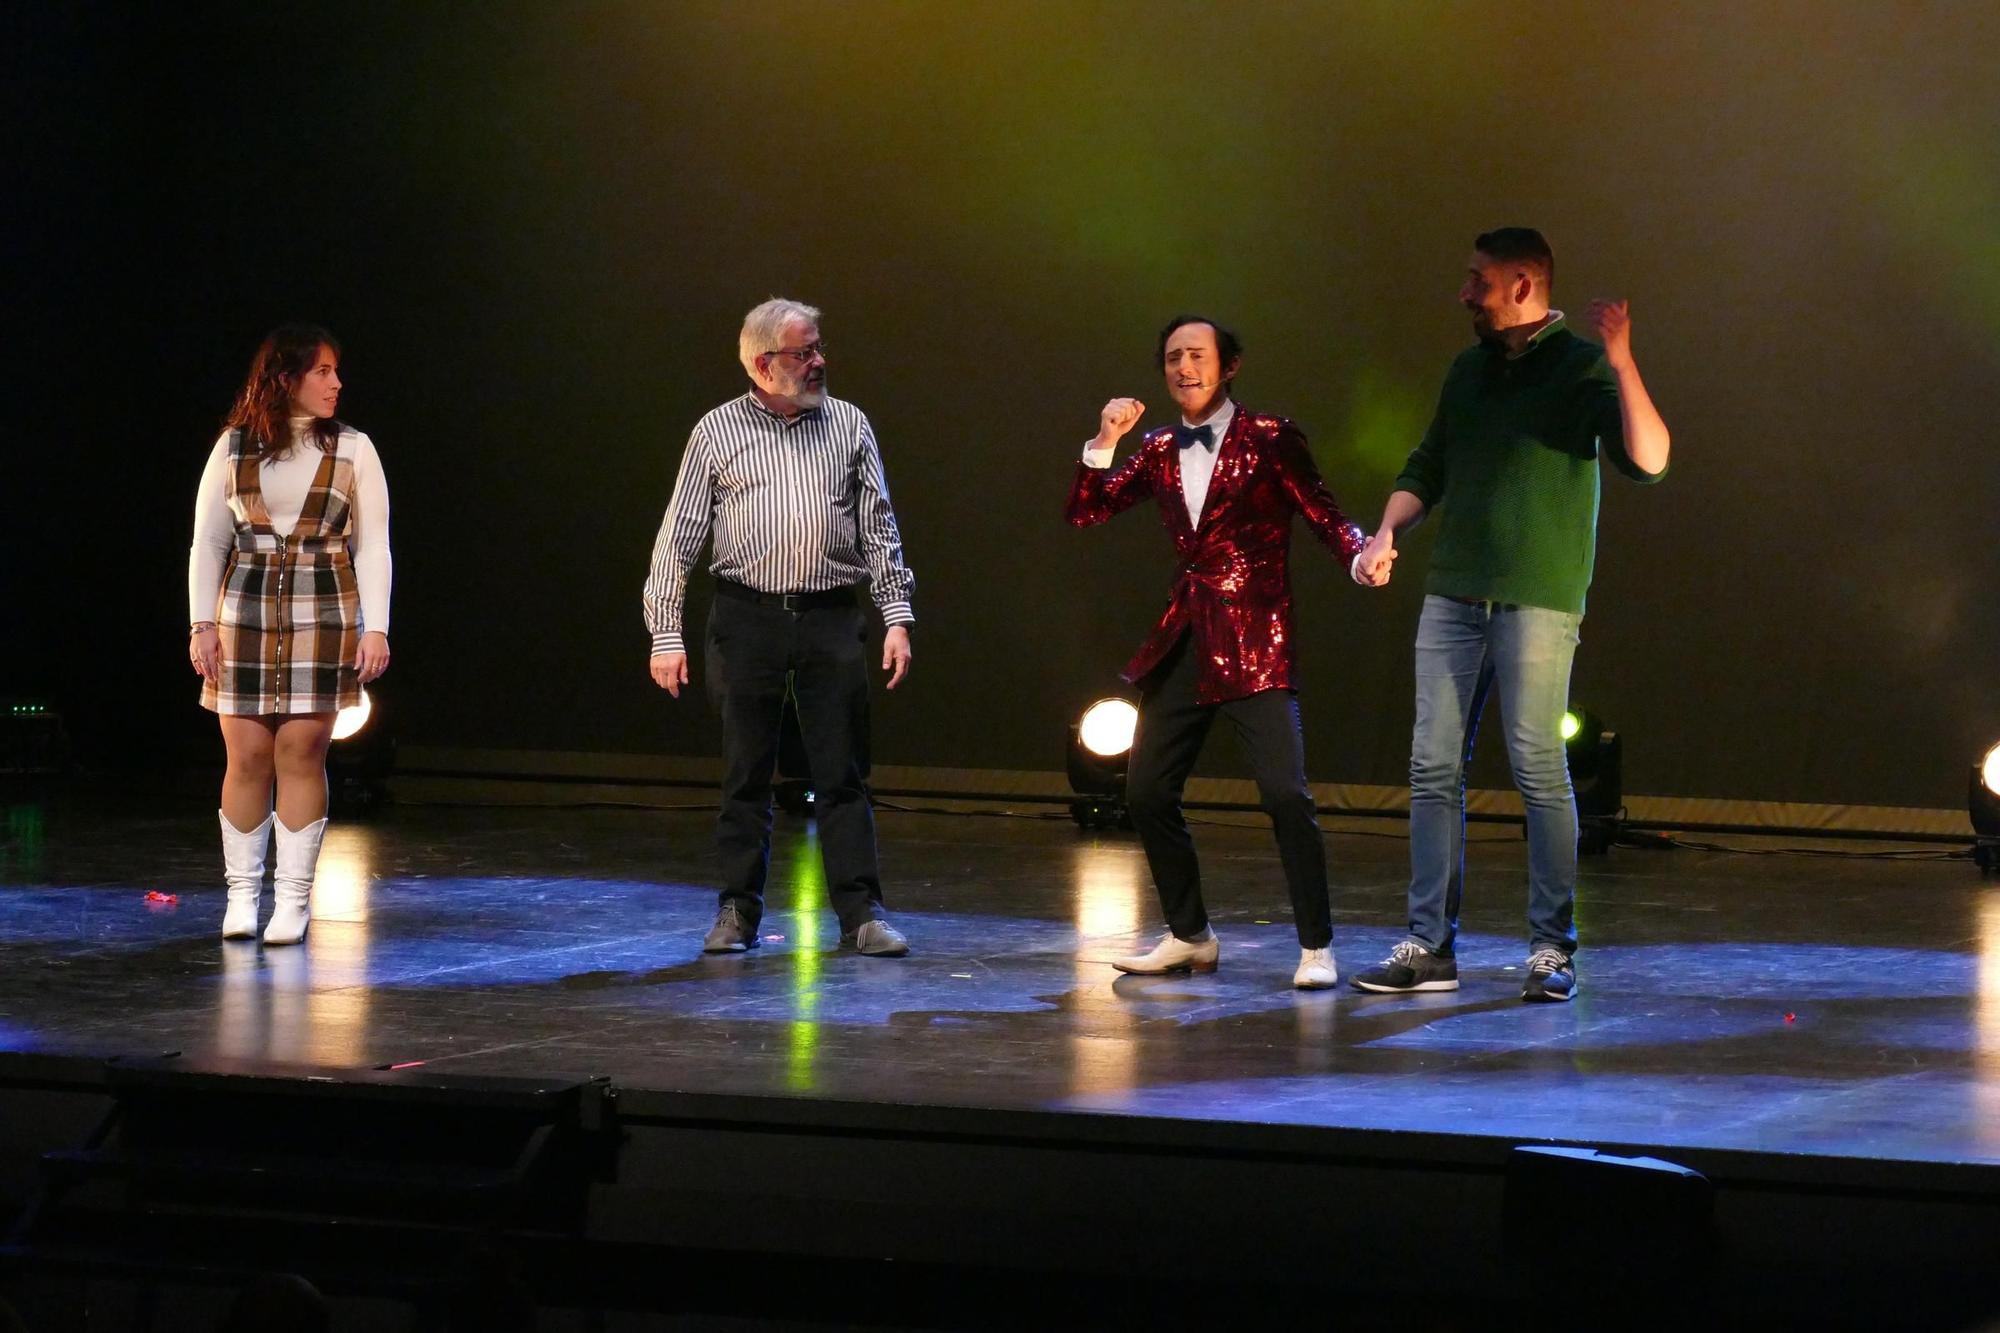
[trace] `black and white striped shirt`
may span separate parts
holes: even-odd
[[[795,418],[781,418],[748,393],[705,414],[689,439],[652,556],[642,600],[653,653],[685,652],[682,618],[688,575],[712,533],[714,550],[712,574],[769,593],[815,592],[868,582],[886,625],[913,624],[910,600],[914,577],[906,566],[876,440],[866,416],[850,403],[830,397]]]

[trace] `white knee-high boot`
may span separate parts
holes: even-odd
[[[239,831],[219,809],[218,816],[221,829],[227,889],[227,904],[222,929],[223,939],[247,939],[256,937],[262,883],[266,868],[267,847],[276,815],[271,814],[251,831]]]
[[[300,830],[291,830],[281,818],[275,820],[274,912],[262,938],[266,945],[296,944],[304,939],[310,918],[309,904],[316,863],[327,820],[322,818]]]

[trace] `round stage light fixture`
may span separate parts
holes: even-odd
[[[1067,774],[1074,794],[1070,814],[1084,830],[1129,826],[1129,815],[1124,802],[1127,767],[1136,730],[1137,712],[1135,705],[1124,698],[1106,697],[1093,702],[1067,730]]]
[[[1968,810],[1975,837],[1972,857],[1982,871],[2000,870],[2000,743],[1996,743],[1971,767],[1968,785]]]
[[[1587,707],[1573,702],[1563,715],[1559,726],[1577,808],[1580,853],[1601,854],[1617,841],[1622,823],[1622,741]]]
[[[373,702],[368,692],[364,687],[360,694],[360,702],[356,705],[341,709],[337,714],[331,739],[335,741],[344,741],[356,735],[368,724],[373,712]]]
[[[358,703],[337,713],[327,756],[330,804],[336,815],[343,818],[368,812],[387,798],[386,780],[393,768],[397,747],[393,701],[380,700],[364,687]]]
[[[1137,722],[1137,710],[1130,701],[1114,697],[1099,700],[1091,705],[1083,714],[1078,727],[1080,741],[1093,754],[1103,758],[1114,758],[1127,754],[1132,746]]]

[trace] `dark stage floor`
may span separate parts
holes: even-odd
[[[701,957],[698,943],[712,911],[705,811],[401,806],[330,831],[306,947],[268,950],[216,938],[222,904],[211,806],[70,799],[11,807],[0,857],[0,1049],[90,1055],[182,1053],[349,1067],[411,1064],[439,1072],[607,1075],[627,1087],[1456,1133],[1945,1162],[2000,1162],[2000,890],[1963,863],[1624,850],[1587,861],[1579,904],[1581,997],[1564,1007],[1519,1002],[1524,845],[1508,826],[1476,827],[1459,993],[1408,997],[1293,992],[1294,945],[1269,835],[1247,814],[1199,830],[1224,955],[1218,975],[1197,978],[1120,978],[1105,961],[1153,936],[1157,914],[1140,852],[1129,838],[1082,836],[1065,821],[883,812],[880,829],[891,910],[915,948],[903,961],[841,953],[805,825],[781,821],[764,947],[748,956]],[[1342,974],[1381,956],[1398,937],[1405,848],[1399,836],[1330,833]]]

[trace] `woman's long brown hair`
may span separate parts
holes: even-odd
[[[332,335],[322,328],[305,324],[287,324],[271,332],[258,348],[247,379],[224,423],[224,429],[244,431],[247,441],[257,449],[260,462],[289,450],[292,442],[293,388],[299,380],[314,368],[323,346],[338,360],[340,349]],[[342,427],[336,418],[313,419],[308,429],[320,451],[333,453]]]

